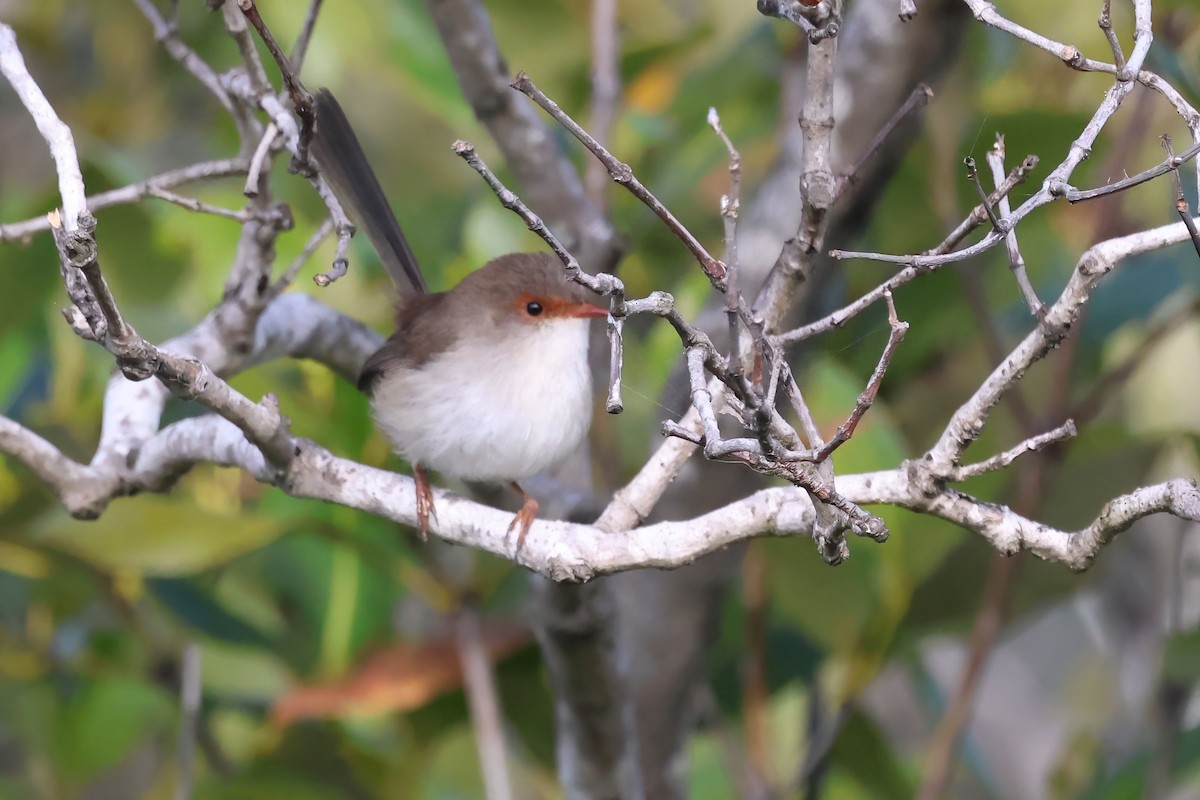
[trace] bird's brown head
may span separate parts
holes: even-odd
[[[517,253],[499,257],[468,276],[453,291],[463,306],[490,316],[498,326],[536,326],[555,320],[606,316],[608,310],[591,302],[592,294],[585,288],[567,279],[560,262],[551,255],[542,253]]]

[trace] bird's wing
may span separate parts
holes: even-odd
[[[327,88],[316,92],[316,126],[310,149],[320,164],[321,172],[354,220],[366,233],[402,297],[409,297],[428,293],[418,264],[386,197],[349,122],[339,104]]]
[[[357,388],[369,395],[373,394],[378,382],[394,370],[400,368],[416,369],[423,366],[436,356],[452,347],[456,339],[452,327],[437,322],[445,316],[448,293],[434,293],[411,297],[400,304],[397,311],[397,331],[365,362],[358,379]]]

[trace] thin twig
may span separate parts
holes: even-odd
[[[815,45],[822,41],[836,36],[840,29],[840,21],[830,13],[827,4],[811,2],[797,2],[797,0],[758,0],[757,7],[759,13],[791,22],[799,27],[806,35],[810,43]]]
[[[1187,228],[1196,253],[1200,257],[1200,231],[1193,220],[1188,202],[1184,194],[1178,172],[1178,167],[1171,169],[1171,177],[1175,198],[1174,207]],[[1165,133],[1161,138],[1162,145],[1167,152],[1167,163],[1174,163],[1175,159],[1171,142],[1171,137]]]
[[[316,21],[322,6],[323,0],[311,0],[303,25],[292,50],[290,61],[297,74],[301,71],[315,27]]]
[[[315,114],[312,96],[303,85],[294,67],[263,20],[253,0],[237,0],[237,4],[246,18],[255,29],[266,46],[280,70],[286,90],[292,101],[293,107],[301,122],[298,146],[297,158],[302,162],[307,160],[307,145],[311,138],[315,119]],[[335,262],[334,271],[339,266]]]
[[[67,233],[74,232],[79,215],[87,213],[84,185],[71,130],[58,116],[42,91],[28,71],[12,28],[0,22],[0,72],[10,83],[35,123],[39,132],[48,145],[55,164],[59,193],[62,199]]]
[[[180,730],[177,747],[178,755],[178,766],[173,800],[189,800],[192,796],[195,774],[195,755],[197,742],[202,691],[202,651],[198,643],[192,641],[184,645],[180,661]]]
[[[716,108],[709,107],[707,122],[715,131],[725,146],[728,157],[728,169],[730,177],[730,189],[728,194],[721,197],[720,208],[724,232],[726,275],[725,306],[728,320],[730,353],[729,368],[732,373],[740,373],[742,369],[739,338],[738,334],[739,308],[741,297],[738,281],[739,266],[737,248],[737,223],[740,206],[741,162],[739,153],[723,129]]]
[[[1012,448],[979,463],[957,467],[948,479],[959,482],[997,470],[1006,468],[1024,454],[1040,451],[1051,445],[1078,435],[1074,420],[1069,420],[1052,430],[1029,438]]]
[[[604,147],[609,147],[611,132],[614,124],[621,86],[619,69],[620,39],[617,16],[617,0],[592,0],[589,30],[591,47],[591,71],[590,130],[597,143]],[[585,168],[584,185],[589,198],[603,214],[608,208],[608,191],[610,184],[604,164],[597,160],[589,160]]]
[[[990,222],[994,231],[1004,233],[1006,228],[988,202],[988,194],[981,184],[975,159],[968,155],[963,161],[966,167],[968,178],[972,183]]]
[[[528,96],[593,153],[607,168],[612,179],[625,188],[653,211],[694,256],[714,287],[723,291],[725,287],[726,269],[724,264],[710,255],[694,236],[636,177],[630,167],[616,158],[544,93],[536,87],[524,72],[519,72],[512,83],[512,87]]]
[[[1112,25],[1111,14],[1111,0],[1103,0],[1101,13],[1098,21],[1098,25],[1109,43],[1113,56],[1117,75],[1119,80],[1129,80],[1128,73],[1122,47]]]
[[[251,215],[244,209],[236,211],[205,203],[196,199],[183,196],[151,185],[146,192],[150,196],[171,203],[195,212],[208,214],[244,223]]]
[[[285,270],[271,287],[270,292],[271,296],[278,296],[294,281],[299,272],[311,257],[313,253],[333,231],[334,226],[332,219],[326,218],[310,237],[302,250]]]
[[[859,180],[863,168],[882,148],[904,122],[925,107],[933,97],[933,90],[927,85],[922,83],[917,86],[901,106],[876,134],[852,165],[838,178],[835,194],[835,200],[840,197]]]
[[[957,246],[973,231],[989,219],[991,207],[1010,195],[1015,188],[1026,180],[1039,163],[1037,155],[1029,154],[1022,163],[1009,172],[1003,183],[997,186],[995,190],[987,196],[986,201],[976,206],[952,232],[937,247],[925,252],[929,255],[940,255],[951,252]]]
[[[479,616],[473,609],[464,608],[457,614],[454,624],[459,657],[463,672],[464,684],[487,800],[511,800],[513,793],[508,767],[501,706],[490,659],[484,643]]]
[[[542,238],[564,265],[568,278],[602,295],[608,295],[618,291],[623,292],[623,286],[615,277],[602,274],[593,276],[582,269],[577,259],[569,252],[540,218],[522,202],[518,196],[504,185],[479,156],[472,144],[463,140],[456,140],[452,146],[454,152],[480,174],[499,199],[502,206],[514,212],[523,220],[530,231]]]
[[[913,267],[905,268],[856,300],[816,321],[775,337],[775,342],[780,346],[786,346],[839,328],[885,296],[886,292],[893,291],[935,267]],[[949,252],[955,247],[972,231],[988,219],[987,209],[1025,180],[1038,163],[1037,157],[1031,155],[1020,165],[1011,172],[1002,186],[988,196],[986,202],[976,206],[963,222],[936,247],[926,252],[929,256],[941,255]]]
[[[1113,183],[1087,190],[1068,189],[1064,195],[1068,202],[1073,204],[1079,202],[1095,199],[1099,197],[1125,190],[1176,170],[1181,166],[1196,157],[1200,152],[1200,143],[1196,143],[1181,154],[1168,158],[1164,162],[1142,172]]]
[[[824,445],[824,440],[791,370],[782,370],[781,380],[785,381],[789,400],[804,431],[810,447],[816,449]]]
[[[891,292],[885,292],[884,296],[888,307],[889,337],[875,369],[856,402],[855,407],[845,422],[838,427],[833,437],[819,449],[813,459],[817,463],[823,462],[839,447],[851,438],[865,412],[870,408],[897,349],[908,330],[910,324],[898,318]]]
[[[245,67],[245,75],[248,76],[253,93],[260,95],[270,91],[271,86],[263,63],[252,37],[247,28],[245,18],[232,3],[223,3],[221,9],[227,31],[235,42]]]
[[[248,167],[243,193],[248,198],[258,197],[261,178],[268,159],[279,137],[279,128],[272,122],[267,125],[266,130],[255,148]]]
[[[146,180],[86,197],[85,202],[87,208],[94,212],[113,206],[133,203],[152,195],[153,190],[175,187],[183,184],[244,174],[247,168],[247,161],[243,159],[225,159],[196,164],[162,173]],[[34,233],[51,230],[51,226],[46,217],[42,216],[0,226],[0,242],[26,240]]]
[[[160,13],[152,0],[133,0],[134,4],[150,23],[156,39],[170,55],[198,80],[218,101],[228,111],[233,112],[233,102],[216,72],[193,50],[179,38],[177,28]]]
[[[1034,318],[1040,318],[1045,312],[1044,306],[1029,280],[1024,259],[1019,248],[1015,226],[1009,226],[1005,238],[1010,268],[1016,280],[1020,291]],[[987,163],[991,169],[994,183],[998,187],[1002,185],[1005,179],[1005,152],[1003,135],[997,132],[995,143],[986,156]],[[1009,199],[1006,194],[998,203],[999,213],[1002,220],[1007,220],[1011,211]]]

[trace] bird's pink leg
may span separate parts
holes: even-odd
[[[519,484],[514,481],[509,484],[513,489],[521,494],[524,504],[514,517],[508,529],[509,536],[515,528],[519,530],[515,554],[519,554],[529,529],[537,514],[539,504],[534,498],[527,494]]]
[[[421,466],[413,464],[413,468],[416,496],[416,511],[418,522],[418,531],[421,541],[427,541],[430,515],[436,520],[436,510],[433,503],[431,488],[424,470]]]

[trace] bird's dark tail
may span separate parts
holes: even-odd
[[[344,112],[329,90],[321,89],[315,94],[316,124],[310,150],[317,158],[322,176],[326,179],[354,222],[364,230],[402,297],[428,293],[419,266],[373,170]]]

